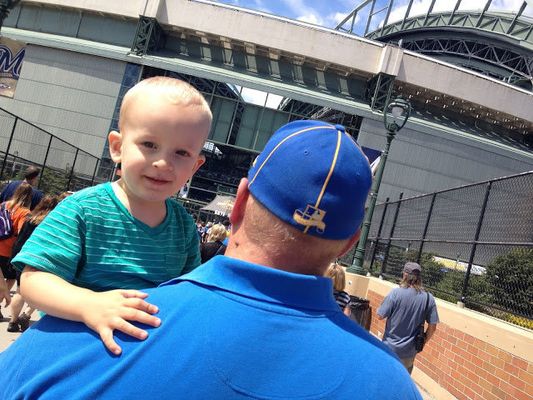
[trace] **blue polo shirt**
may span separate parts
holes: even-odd
[[[5,398],[74,399],[242,399],[246,398],[267,399],[422,399],[404,367],[383,345],[341,312],[333,297],[332,281],[328,278],[290,273],[218,255],[192,272],[148,291],[149,301],[159,306],[162,325],[158,328],[147,328],[150,336],[143,342],[119,334],[115,335],[124,352],[119,358],[107,352],[98,337],[84,325],[47,316],[27,331],[0,356],[0,384]]]

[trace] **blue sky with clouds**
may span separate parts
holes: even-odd
[[[218,0],[219,2],[256,10],[308,22],[326,27],[333,28],[358,5],[364,0]],[[517,12],[523,0],[493,0],[490,9],[492,11],[512,11]],[[402,18],[410,0],[395,0],[390,18],[391,22]],[[414,0],[410,15],[425,14],[432,0]],[[487,0],[461,0],[460,10],[482,9]],[[457,0],[436,0],[434,7],[434,12],[453,10]],[[533,0],[528,2],[528,6],[524,14],[533,17]],[[389,0],[379,0],[374,10],[378,10],[388,5]],[[384,11],[376,16],[376,20],[373,25],[377,26],[384,17]],[[362,19],[366,20],[368,12],[362,14]]]

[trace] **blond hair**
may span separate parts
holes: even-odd
[[[189,84],[178,79],[162,76],[155,76],[141,81],[127,91],[123,99],[120,110],[119,121],[119,129],[122,130],[124,122],[126,118],[127,111],[134,99],[138,96],[148,92],[153,93],[157,93],[165,97],[172,104],[192,105],[197,106],[199,112],[205,114],[205,117],[212,121],[212,115],[208,103],[199,91]]]
[[[226,238],[227,234],[226,228],[221,224],[215,224],[215,225],[211,227],[208,234],[207,241],[210,242],[222,241]]]
[[[343,291],[345,288],[345,273],[343,268],[339,264],[335,263],[331,263],[326,272],[326,276],[332,279],[334,289],[338,291]]]

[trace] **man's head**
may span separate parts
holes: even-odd
[[[210,129],[212,117],[209,107],[202,95],[190,85],[182,81],[167,77],[155,77],[141,81],[127,92],[121,106],[119,125],[120,132],[110,132],[109,137],[110,151],[113,161],[121,164],[121,184],[127,194],[144,201],[162,201],[178,191],[205,161],[201,151]]]
[[[271,138],[249,171],[246,190],[250,194],[243,220],[249,239],[263,243],[265,252],[287,258],[288,247],[300,249],[294,254],[299,260],[316,259],[325,270],[331,260],[348,249],[356,241],[364,214],[364,207],[371,183],[371,172],[367,159],[359,147],[340,125],[335,126],[321,121],[296,121],[281,127]],[[232,213],[232,224],[240,227],[240,221],[236,220],[240,213],[239,196]]]
[[[403,287],[413,287],[419,291],[421,284],[421,267],[418,263],[414,262],[406,262],[403,269],[403,275],[402,280],[400,285]]]
[[[25,171],[24,177],[26,182],[31,185],[33,186],[35,185],[37,180],[40,173],[40,169],[34,166],[29,166]]]

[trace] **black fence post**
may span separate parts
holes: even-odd
[[[403,191],[399,196],[397,207],[394,215],[391,229],[387,244],[386,251],[384,257],[380,274],[380,278],[382,278],[386,270],[386,267],[388,260],[390,248],[395,229],[398,216],[403,196]]]
[[[378,230],[376,236],[374,247],[372,251],[369,267],[369,273],[372,269],[372,268],[375,258],[376,251],[379,244],[379,241],[383,226],[389,203],[390,198],[388,196],[385,201],[384,208],[381,218]]]
[[[91,181],[91,186],[94,186],[94,183],[98,168],[98,167],[100,163],[100,159],[96,159],[95,167],[93,173]]]
[[[5,151],[5,154],[0,173],[0,179],[3,179],[3,175],[5,168],[5,167],[7,160],[15,131],[18,119],[20,118],[16,117],[15,118],[15,119],[10,136],[7,147]]]
[[[422,238],[417,256],[416,262],[420,265],[420,261],[423,249],[423,245],[424,245],[429,225],[434,205],[436,196],[436,193],[433,193],[428,213],[426,220]]]
[[[50,134],[50,138],[49,142],[44,159],[43,164],[42,162],[42,167],[40,175],[39,183],[37,188],[40,189],[42,181],[43,175],[44,175],[44,171],[49,153],[51,146],[53,138],[52,134],[51,136]]]
[[[66,191],[70,190],[70,186],[74,172],[74,168],[76,163],[79,151],[79,148],[77,148],[75,154],[74,160],[72,165],[71,170],[69,174],[69,178],[67,184]]]
[[[471,274],[471,270],[476,251],[478,241],[487,205],[490,192],[492,185],[492,180],[487,183],[485,194],[482,205],[473,243],[465,276],[462,293],[460,301],[464,306],[467,294],[469,279]]]

